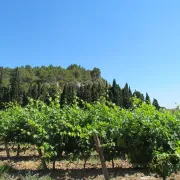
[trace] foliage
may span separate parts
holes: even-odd
[[[180,154],[177,153],[177,152],[173,154],[166,153],[164,152],[158,151],[156,152],[155,152],[152,162],[150,164],[150,169],[158,174],[165,179],[173,173],[180,169]]]
[[[80,66],[76,65],[71,65],[65,69],[61,67],[51,65],[47,67],[46,66],[36,67],[32,67],[28,65],[15,68],[8,68],[0,67],[0,108],[4,108],[2,103],[5,102],[15,101],[22,105],[26,105],[28,103],[27,99],[30,97],[36,99],[40,99],[45,102],[47,98],[47,94],[50,94],[50,96],[54,96],[56,94],[60,95],[64,87],[64,85],[68,83],[79,84],[87,82],[100,81],[105,83],[105,81],[100,77],[101,73],[99,69],[95,68],[92,70],[87,70]]]
[[[104,155],[106,160],[112,160],[123,155],[125,153],[131,163],[135,166],[145,166],[156,172],[163,177],[169,175],[179,168],[179,161],[180,147],[179,143],[180,137],[180,126],[179,113],[174,114],[164,110],[158,111],[153,105],[143,102],[139,99],[133,97],[133,103],[130,109],[124,109],[106,100],[106,98],[102,97],[97,102],[89,103],[75,97],[72,105],[64,104],[63,108],[59,103],[60,96],[48,99],[49,103],[38,100],[29,99],[29,103],[24,107],[23,107],[16,103],[10,103],[5,109],[0,111],[0,141],[7,143],[35,145],[39,153],[42,162],[45,166],[45,160],[53,161],[55,165],[55,161],[61,159],[63,153],[67,157],[71,155],[75,158],[84,159],[84,168],[87,160],[95,149],[94,145],[93,136],[97,134],[104,150]],[[165,168],[169,168],[169,171],[161,170]]]
[[[3,104],[13,101],[23,106],[28,105],[28,97],[32,98],[36,100],[40,99],[42,101],[49,103],[48,98],[51,97],[54,99],[56,95],[60,96],[60,103],[63,107],[64,104],[72,104],[75,95],[81,99],[85,101],[90,103],[98,100],[102,96],[106,97],[107,100],[112,102],[119,106],[127,109],[132,107],[132,101],[131,103],[132,94],[131,89],[126,82],[125,87],[121,89],[114,78],[112,85],[109,85],[101,76],[101,70],[95,67],[91,70],[87,70],[82,67],[75,64],[72,64],[65,69],[61,67],[49,65],[50,66],[32,67],[28,65],[15,68],[8,68],[0,67],[0,109],[4,109],[5,105]],[[133,94],[139,98],[144,101],[144,95],[138,91],[135,91]]]

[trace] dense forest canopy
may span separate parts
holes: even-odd
[[[0,108],[4,108],[4,103],[12,101],[15,101],[22,105],[26,105],[28,102],[28,97],[35,99],[39,99],[45,101],[43,102],[48,102],[49,97],[59,96],[61,105],[65,103],[70,104],[72,103],[75,96],[77,96],[81,99],[88,102],[93,102],[97,100],[102,96],[106,97],[107,100],[112,102],[121,107],[126,108],[130,108],[132,103],[131,102],[131,98],[135,96],[143,101],[146,101],[147,103],[151,103],[148,93],[146,93],[146,98],[142,93],[138,91],[132,92],[130,87],[127,82],[124,87],[120,87],[118,83],[117,85],[115,78],[111,86],[105,79],[101,77],[101,73],[100,69],[95,67],[91,70],[88,70],[76,64],[72,64],[66,68],[63,68],[59,66],[53,66],[53,65],[37,67],[32,67],[29,65],[13,68],[4,67],[0,67]],[[155,98],[152,103],[157,109],[161,108],[160,107],[157,100]]]

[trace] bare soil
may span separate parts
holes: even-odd
[[[0,146],[0,165],[8,163],[14,168],[16,169],[13,179],[18,179],[20,174],[23,176],[30,172],[33,176],[35,174],[40,177],[45,175],[49,175],[52,179],[84,179],[82,180],[91,179],[99,180],[103,179],[103,176],[100,163],[98,159],[93,157],[88,160],[86,165],[86,169],[83,169],[83,161],[79,160],[70,162],[65,160],[59,161],[56,162],[56,169],[54,172],[52,169],[52,163],[49,161],[48,166],[49,170],[47,171],[42,170],[41,163],[39,159],[36,151],[32,149],[20,153],[19,156],[16,156],[16,152],[10,151],[11,156],[10,160],[6,158],[6,153],[3,146]],[[157,175],[149,173],[147,169],[139,168],[133,168],[127,161],[121,160],[114,160],[115,167],[113,170],[111,162],[106,162],[107,166],[111,179],[122,180],[160,180]],[[167,180],[180,180],[180,173],[174,174]]]

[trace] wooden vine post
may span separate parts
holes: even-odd
[[[100,142],[100,141],[97,135],[94,135],[94,139],[96,147],[96,150],[99,156],[101,163],[102,169],[104,176],[105,180],[110,180],[106,165],[104,157],[102,148]]]
[[[10,154],[8,146],[8,143],[5,141],[4,145],[5,143],[5,149],[7,156],[8,159],[10,159]]]

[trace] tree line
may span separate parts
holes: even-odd
[[[118,106],[128,109],[132,107],[132,97],[136,97],[145,102],[152,103],[148,94],[144,97],[143,93],[136,91],[132,92],[130,87],[127,82],[124,87],[121,88],[114,78],[112,85],[102,78],[100,69],[95,67],[93,70],[87,70],[84,68],[75,64],[72,64],[65,69],[59,66],[51,66],[32,67],[29,65],[13,68],[8,68],[0,67],[0,109],[4,108],[5,103],[13,101],[18,103],[23,106],[28,105],[28,98],[39,99],[47,103],[48,103],[50,97],[54,97],[59,95],[59,100],[61,105],[68,104],[72,104],[75,96],[76,96],[85,101],[90,103],[98,100],[101,96],[105,96],[106,100],[114,103]],[[155,99],[153,99],[152,104],[158,109],[160,109],[159,102]]]

